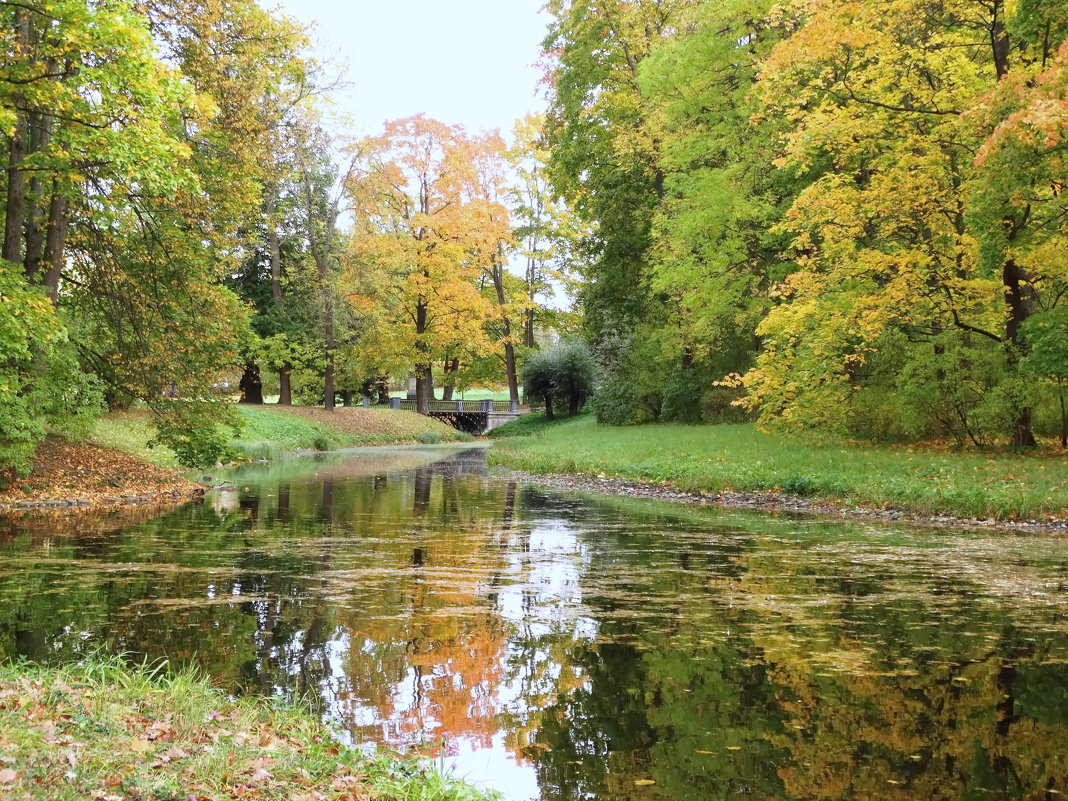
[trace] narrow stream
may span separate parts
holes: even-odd
[[[474,784],[497,789],[510,801],[669,799],[1060,799],[1068,792],[1068,540],[1052,536],[934,530],[881,523],[852,523],[567,494],[518,483],[487,472],[483,451],[427,447],[367,450],[247,468],[231,476],[236,489],[155,518],[137,510],[68,518],[0,519],[0,655],[59,662],[101,648],[199,667],[230,692],[307,698],[351,744],[418,750]]]

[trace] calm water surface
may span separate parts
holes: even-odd
[[[0,523],[0,655],[62,661],[99,647],[199,666],[230,691],[311,698],[349,742],[409,749],[440,758],[458,775],[516,801],[580,799],[1064,799],[1068,784],[1068,539],[840,523],[563,494],[487,475],[482,452],[422,448],[295,460],[236,473],[236,489],[154,519],[146,512]]]

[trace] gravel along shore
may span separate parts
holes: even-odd
[[[960,518],[952,516],[922,516],[893,507],[873,508],[846,505],[825,500],[813,499],[776,492],[737,492],[699,493],[682,491],[670,485],[636,481],[621,478],[575,474],[535,474],[522,471],[509,471],[508,475],[518,481],[564,490],[712,506],[871,520],[896,521],[919,525],[964,528],[1059,532],[1068,533],[1068,520],[1059,519],[1015,521]]]

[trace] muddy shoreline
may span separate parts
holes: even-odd
[[[668,485],[610,477],[593,476],[584,474],[539,474],[510,470],[506,475],[526,483],[565,490],[724,508],[744,509],[842,519],[885,521],[935,527],[1025,532],[1068,533],[1068,519],[1014,521],[923,515],[896,507],[872,508],[845,505],[831,501],[771,492],[741,492],[729,491],[702,493],[684,491]]]
[[[68,496],[12,501],[0,500],[0,515],[12,513],[39,511],[74,510],[97,510],[103,508],[120,508],[126,506],[166,506],[183,504],[203,498],[208,488],[198,487],[190,491],[186,489],[100,497],[83,497],[76,493]]]

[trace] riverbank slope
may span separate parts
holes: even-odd
[[[792,499],[816,499],[822,503],[812,511],[857,508],[918,516],[950,516],[961,519],[1011,521],[1035,520],[1052,522],[1068,520],[1068,457],[1051,449],[1034,454],[954,452],[916,447],[883,447],[787,438],[759,431],[751,425],[653,425],[619,428],[599,425],[589,416],[540,430],[535,435],[505,439],[496,444],[490,454],[491,463],[534,474],[572,474],[664,485],[729,505],[773,506],[778,499],[787,510],[813,504],[795,504]]]
[[[29,476],[0,475],[0,511],[87,507],[112,504],[146,503],[165,504],[188,501],[205,490],[186,476],[190,471],[179,464],[174,452],[165,447],[148,445],[155,435],[147,409],[101,416],[90,443],[68,442],[58,437],[48,437],[37,449]],[[234,461],[276,458],[286,453],[333,450],[357,446],[466,441],[472,438],[430,418],[408,411],[353,408],[339,408],[332,412],[312,407],[236,407],[243,423],[240,435],[228,444]]]
[[[413,762],[380,755],[370,757],[338,743],[329,730],[308,712],[248,697],[233,700],[190,673],[150,675],[147,671],[129,669],[116,660],[90,660],[77,666],[50,668],[27,665],[0,665],[0,797],[28,801],[60,801],[95,798],[241,799],[345,800],[439,799],[443,801],[475,801],[488,796]]]

